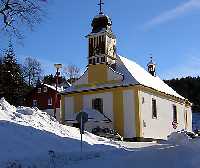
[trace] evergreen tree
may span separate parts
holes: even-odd
[[[1,62],[0,76],[1,82],[0,80],[1,86],[0,95],[1,97],[5,97],[8,102],[15,105],[19,105],[20,102],[22,98],[25,85],[24,87],[24,84],[22,74],[22,73],[19,63],[18,65],[16,59],[12,44],[9,44],[9,46],[7,50],[5,52]]]
[[[191,76],[184,78],[177,79],[179,78],[169,80],[165,80],[165,83],[169,85],[171,87],[181,95],[188,99],[189,99],[189,101],[193,103],[193,104],[192,108],[193,112],[200,112],[200,91],[199,93],[200,87],[200,77],[189,77]]]

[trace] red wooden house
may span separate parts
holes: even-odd
[[[58,121],[59,119],[60,107],[60,103],[61,97],[60,92],[64,90],[65,87],[67,87],[69,86],[62,87],[64,86],[59,85],[58,89],[57,87],[57,93],[56,91],[56,87],[51,85],[45,84],[38,84],[31,92],[30,91],[26,97],[26,106],[32,107],[36,107],[40,109],[41,110],[45,111],[51,115],[53,116],[54,112],[55,105],[56,103],[56,114]],[[57,94],[57,100],[55,103],[56,92]]]

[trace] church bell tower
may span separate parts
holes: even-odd
[[[100,3],[98,4],[100,7],[100,11],[98,15],[94,17],[94,18],[91,25],[92,27],[92,32],[87,36],[88,40],[88,66],[92,65],[103,64],[110,65],[115,64],[116,56],[116,38],[112,31],[112,23],[111,19],[102,12],[102,6],[104,3],[100,0]]]

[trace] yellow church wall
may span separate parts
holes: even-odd
[[[127,87],[122,87],[107,89],[99,90],[95,91],[91,91],[76,93],[65,95],[68,97],[73,97],[74,99],[74,108],[76,112],[80,111],[83,107],[83,96],[86,95],[98,94],[110,92],[113,94],[113,105],[112,103],[113,109],[113,114],[114,122],[113,120],[114,127],[120,134],[121,135],[123,136],[124,132],[124,111],[123,96],[123,92],[127,90],[132,90],[135,94],[135,87],[137,86],[129,86]],[[134,106],[136,105],[133,104],[134,107],[138,107],[138,105]],[[139,127],[135,125],[134,128]],[[132,102],[135,103],[137,102]]]
[[[120,135],[123,135],[124,133],[124,122],[123,107],[123,90],[117,90],[117,89],[113,91],[113,105],[114,121],[114,128],[118,131]]]
[[[107,68],[106,64],[97,64],[95,65],[89,65],[88,70],[88,83],[99,83],[106,82],[107,80]]]
[[[76,112],[80,112],[82,110],[83,106],[83,96],[80,94],[76,94],[78,95],[74,95],[74,111]]]
[[[133,86],[123,87],[100,89],[93,90],[67,94],[66,95],[62,95],[61,102],[62,109],[61,114],[62,122],[65,115],[64,96],[65,97],[73,97],[74,101],[73,107],[75,112],[79,112],[83,107],[83,97],[84,95],[97,94],[111,92],[113,95],[113,101],[112,108],[113,106],[114,129],[116,129],[123,137],[124,131],[124,114],[123,116],[124,111],[123,96],[123,92],[127,90],[132,90],[134,96],[133,105],[134,109],[133,111],[135,114],[134,119],[135,121],[134,126],[136,134],[136,137],[142,137],[143,133],[142,132],[141,111],[141,99],[140,92],[144,92],[155,95],[155,96],[159,96],[165,99],[167,99],[181,104],[185,102],[184,101],[173,96],[167,95],[161,92],[139,85],[135,85]]]
[[[134,102],[135,106],[135,123],[136,133],[136,137],[142,137],[142,131],[141,122],[141,118],[140,103],[139,89],[140,88],[136,86],[133,91],[135,96]]]

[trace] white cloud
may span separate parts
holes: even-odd
[[[173,66],[175,67],[169,67],[169,69],[165,70],[161,75],[162,79],[167,79],[178,78],[190,76],[200,76],[200,58],[198,57],[194,57],[195,56],[191,57],[185,57],[184,61],[180,62],[180,64],[178,65]]]
[[[198,9],[200,9],[200,0],[188,0],[188,1],[180,5],[175,7],[175,8],[168,11],[164,12],[159,15],[155,17],[151,20],[145,24],[145,28],[149,28],[154,26],[160,24],[167,22],[180,16],[191,11]]]

